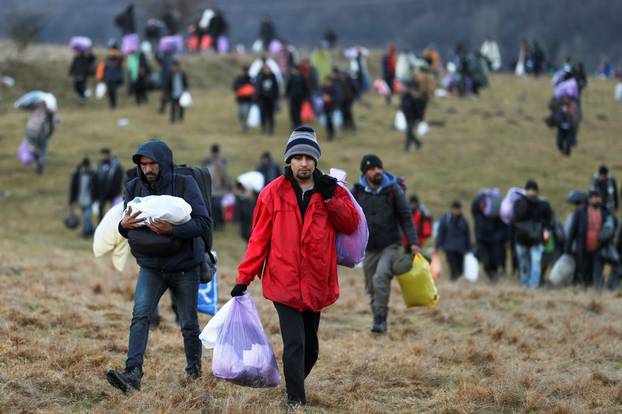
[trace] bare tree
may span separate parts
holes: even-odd
[[[7,31],[8,35],[16,45],[18,50],[20,52],[26,49],[29,45],[37,40],[41,33],[43,27],[44,19],[42,15],[30,12],[25,12],[21,13],[16,11],[8,14],[6,18],[8,31]]]

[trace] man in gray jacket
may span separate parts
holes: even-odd
[[[373,324],[370,330],[375,333],[387,333],[387,319],[391,280],[393,276],[392,266],[397,259],[401,241],[401,231],[405,234],[413,254],[419,251],[416,233],[411,216],[411,210],[404,194],[395,177],[389,173],[384,171],[381,159],[377,155],[369,154],[363,157],[360,167],[362,174],[359,183],[355,184],[352,192],[364,211],[369,229],[369,239],[363,264],[365,277],[366,290],[370,298],[370,302],[373,315]]]

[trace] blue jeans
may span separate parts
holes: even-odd
[[[126,363],[127,368],[138,367],[142,368],[148,339],[150,318],[158,304],[161,297],[169,287],[176,300],[187,363],[186,370],[200,369],[202,351],[199,336],[200,332],[197,315],[197,308],[199,281],[198,269],[182,272],[168,272],[140,267],[136,287],[133,314],[130,329],[128,352]]]
[[[90,205],[88,206],[80,208],[82,209],[82,218],[83,224],[82,235],[86,237],[91,235],[92,233],[93,235],[92,213],[92,206]]]
[[[517,243],[516,246],[516,252],[519,265],[519,272],[522,286],[534,289],[539,287],[541,276],[541,262],[544,249],[543,243],[531,246],[522,245]]]

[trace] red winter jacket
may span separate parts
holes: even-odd
[[[339,290],[336,263],[336,231],[350,235],[357,228],[359,216],[345,189],[337,186],[335,194],[330,202],[324,203],[319,193],[313,193],[306,211],[304,224],[292,184],[283,176],[273,181],[261,191],[254,212],[252,231],[245,256],[238,268],[237,284],[250,284],[257,275],[262,279],[263,294],[266,299],[285,305],[300,311],[318,312],[335,302],[339,296]]]

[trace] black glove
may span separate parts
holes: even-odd
[[[232,290],[231,292],[231,296],[233,297],[242,296],[245,292],[247,289],[247,285],[241,284],[236,284]]]
[[[316,184],[317,190],[322,196],[323,200],[327,200],[333,197],[335,193],[337,183],[336,179],[328,175],[322,175],[318,180]]]

